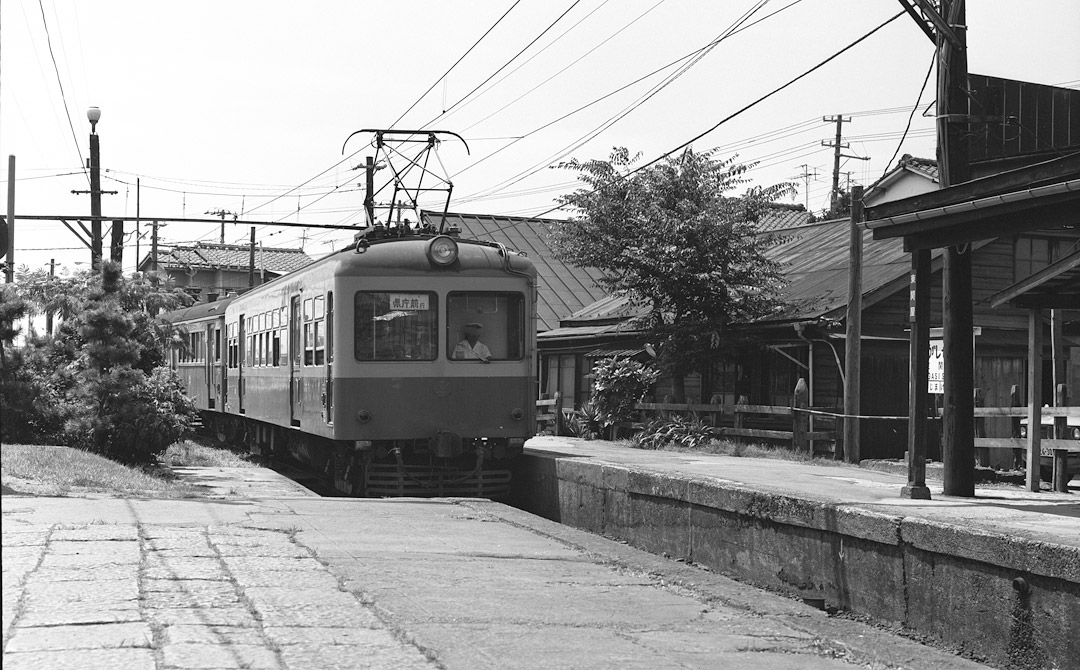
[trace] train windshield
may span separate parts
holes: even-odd
[[[434,360],[437,352],[437,296],[430,292],[368,292],[362,291],[355,294],[355,358],[360,361],[379,360]]]
[[[520,360],[524,357],[525,341],[525,299],[522,293],[496,292],[451,292],[447,299],[448,357],[454,360]]]

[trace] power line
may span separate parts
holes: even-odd
[[[825,65],[868,38],[906,13],[903,9],[891,18],[885,21],[861,37],[806,71],[726,117],[712,127],[653,160],[633,170],[628,174],[633,174],[654,164],[676,152],[681,150],[712,132],[720,126],[812,73]]]
[[[580,0],[575,0],[570,6],[523,48],[501,66],[486,79],[440,114],[426,124],[428,127],[437,120],[451,111],[459,104],[470,97],[474,93],[490,81],[553,28],[575,7],[579,4]]]
[[[885,170],[882,175],[882,179],[887,174],[893,162],[899,153],[904,142],[907,137],[915,113],[921,104],[922,97],[924,93],[935,64],[937,60],[936,50],[931,59],[931,61],[915,104],[913,105],[904,130],[900,140],[890,160],[886,163]]]
[[[586,58],[608,42],[619,35],[655,9],[666,0],[658,0],[656,3],[628,23],[567,65],[544,80],[523,93],[513,100],[463,129],[464,132],[487,120],[529,95],[535,92],[556,77],[562,74]],[[607,0],[562,35],[564,36],[602,7],[607,4]],[[523,139],[515,137],[510,139]]]
[[[46,18],[42,0],[38,0],[38,2],[47,39],[47,44],[60,92],[65,111],[65,115],[78,153],[80,158],[80,165],[85,166],[86,162],[81,152],[81,148],[72,123],[71,116],[59,71],[52,44],[51,35]],[[90,178],[87,174],[88,183]]]
[[[633,105],[600,125],[549,157],[512,177],[484,191],[472,194],[469,198],[475,200],[497,192],[522,180],[549,166],[552,161],[560,159],[592,139],[638,107],[678,76],[720,42],[734,35],[762,22],[799,3],[802,0],[794,0],[787,5],[751,23],[743,25],[750,15],[757,11],[765,2],[760,2],[754,9],[750,10],[719,36],[704,46],[586,104],[566,114],[523,135],[520,139],[526,138],[616,94],[669,68],[689,59],[695,59],[692,63],[682,66],[679,71],[669,76]],[[469,170],[520,141],[515,140],[456,173],[455,177]]]
[[[482,40],[485,39],[520,2],[522,0],[515,0],[514,4],[508,9],[503,14],[458,60],[442,75],[403,113],[390,125],[391,129],[395,126],[429,93],[467,56],[471,53]]]

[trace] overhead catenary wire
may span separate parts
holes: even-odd
[[[534,38],[483,81],[469,92],[445,109],[438,115],[425,125],[429,126],[440,118],[446,115],[490,81],[512,63],[539,40],[556,25],[571,11],[580,3],[580,0],[575,0],[569,7]]]
[[[819,69],[844,53],[867,39],[893,21],[906,13],[902,10],[853,42],[806,71],[726,117],[712,127],[669,151],[630,172],[631,174],[644,169],[683,149],[712,132],[720,126]]]
[[[389,127],[393,128],[418,104],[466,57],[493,31],[520,2],[522,0],[516,0],[511,7],[506,10],[492,26],[488,28],[474,44],[437,79],[433,82],[431,86],[412,103],[406,111],[401,114]]]
[[[615,94],[689,59],[693,59],[695,63],[699,61],[702,54],[710,50],[722,41],[732,36],[764,21],[802,1],[795,0],[787,5],[751,23],[745,21],[765,3],[759,3],[737,20],[735,24],[704,46],[582,106],[566,114],[523,135],[522,139],[553,125]],[[637,108],[658,91],[657,86],[661,88],[685,71],[684,65],[632,105],[587,133],[562,149],[514,176],[490,188],[465,197],[469,200],[481,199],[519,182],[550,165],[552,161],[560,160]],[[456,177],[513,145],[519,140],[516,140],[475,162],[454,175]]]

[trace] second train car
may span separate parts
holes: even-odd
[[[387,234],[377,228],[346,249],[236,297],[197,305],[168,315],[184,342],[174,357],[177,370],[202,413],[204,424],[223,439],[247,442],[256,453],[292,456],[346,494],[366,496],[504,496],[510,489],[509,460],[521,453],[525,440],[535,434],[536,271],[528,257],[497,244],[438,234]]]

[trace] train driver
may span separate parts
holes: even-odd
[[[475,322],[466,324],[464,330],[465,338],[457,344],[452,354],[452,358],[459,360],[477,359],[486,363],[490,361],[491,357],[491,353],[488,347],[483,343],[479,339],[483,325]]]

